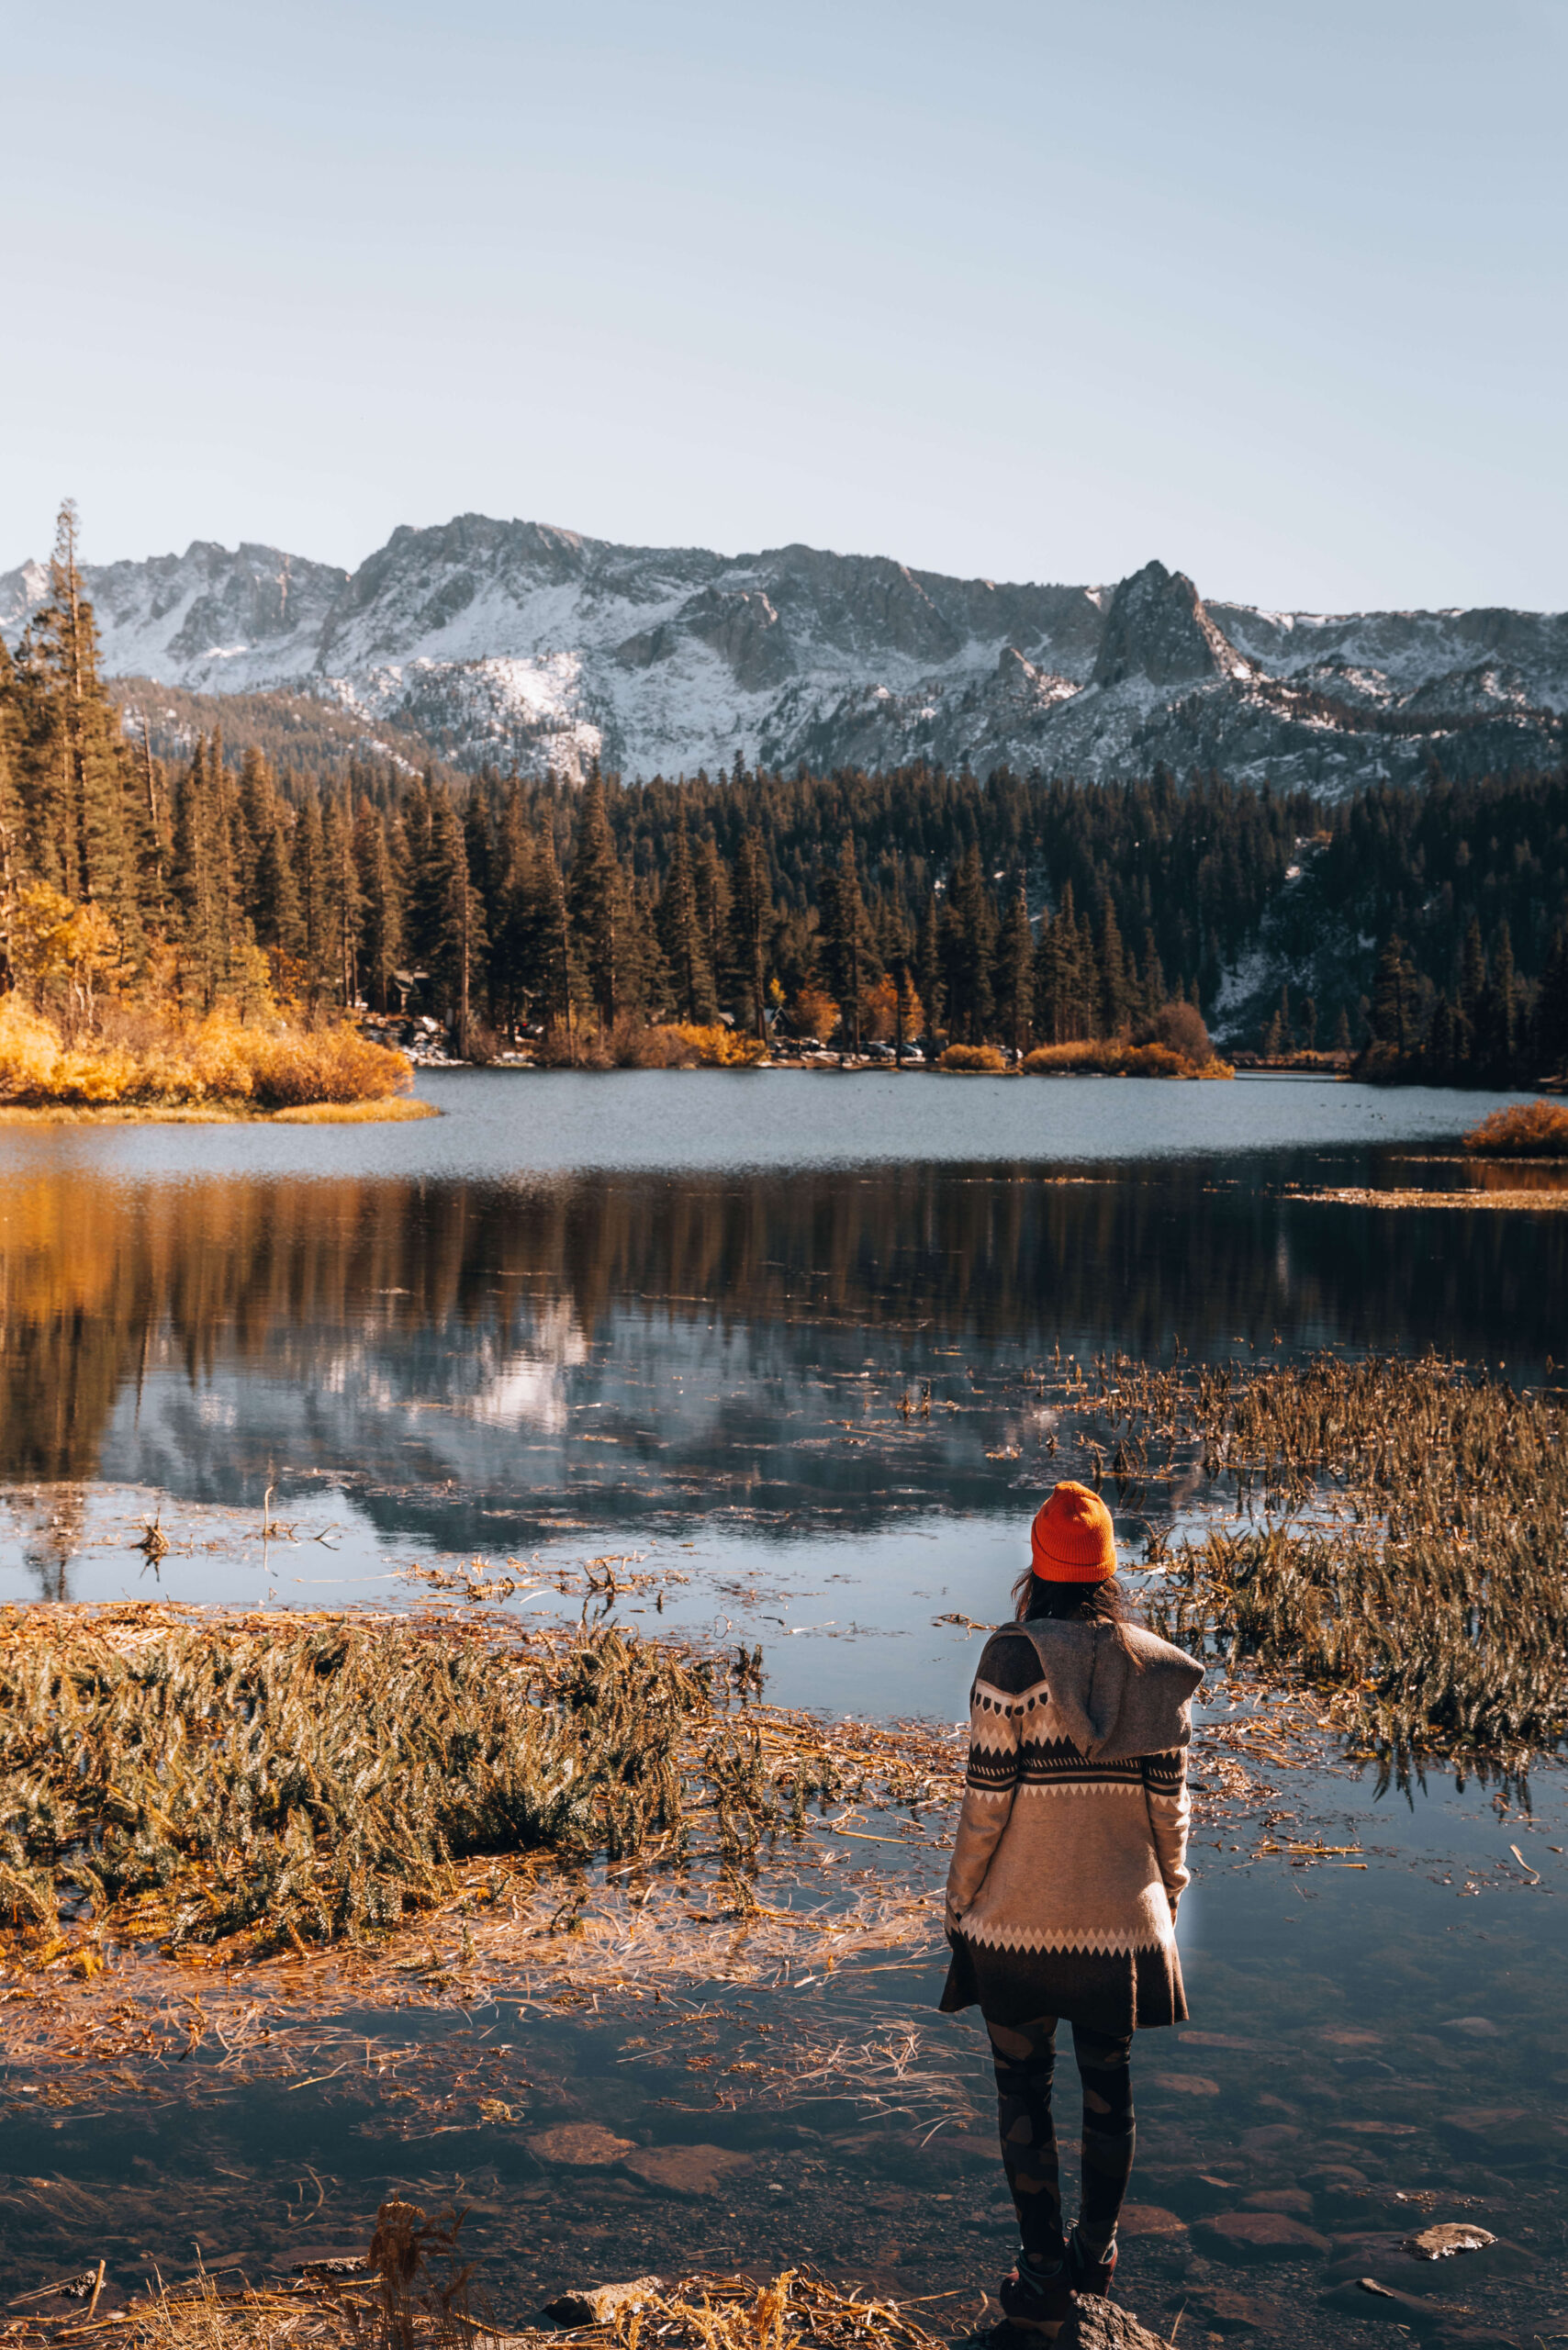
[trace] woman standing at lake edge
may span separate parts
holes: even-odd
[[[1184,1774],[1193,1695],[1204,1677],[1201,1664],[1123,1617],[1111,1515],[1098,1495],[1070,1481],[1058,1484],[1033,1521],[1031,1566],[1014,1586],[1015,1620],[988,1639],[971,1692],[967,1787],[946,1887],[946,1926],[953,1954],[941,2010],[980,2004],[992,2046],[1004,2166],[1019,2219],[1021,2255],[1000,2292],[1004,2315],[1014,2324],[1054,2332],[1070,2311],[1070,2292],[1106,2293],[1116,2264],[1115,2231],[1136,2143],[1129,2062],[1134,2030],[1184,2020],[1187,2011],[1173,1928],[1185,1870],[1190,1806]],[[1063,2231],[1057,2143],[1051,2107],[1057,2021],[1070,2020],[1083,2094],[1082,2206],[1070,2240]]]

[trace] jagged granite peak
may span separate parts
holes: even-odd
[[[465,514],[433,528],[401,527],[353,574],[260,545],[193,544],[182,554],[85,568],[110,672],[213,695],[280,688],[329,699],[370,727],[395,722],[458,764],[580,775],[592,758],[630,777],[711,770],[740,752],[753,763],[886,766],[916,758],[982,770],[1003,763],[1091,779],[1199,767],[1335,793],[1373,778],[1414,780],[1435,761],[1455,774],[1560,759],[1568,687],[1568,617],[1496,610],[1319,615],[1271,612],[1201,599],[1192,579],[1154,561],[1112,588],[957,579],[879,556],[843,555],[797,543],[732,557],[698,547],[633,547],[543,523]],[[48,594],[48,567],[31,562],[0,578],[0,632],[12,643]]]
[[[1246,676],[1248,669],[1206,611],[1191,579],[1154,560],[1117,586],[1110,602],[1092,682],[1107,688],[1138,677],[1157,686],[1190,684],[1227,675]]]

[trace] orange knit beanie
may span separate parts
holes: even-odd
[[[1098,1495],[1079,1483],[1059,1482],[1034,1518],[1032,1528],[1032,1561],[1034,1575],[1044,1581],[1065,1583],[1102,1581],[1115,1573],[1116,1559],[1113,1523],[1109,1510]]]

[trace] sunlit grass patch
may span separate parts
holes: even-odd
[[[1163,1575],[1148,1611],[1155,1629],[1238,1665],[1318,1689],[1352,1746],[1403,1770],[1429,1754],[1517,1769],[1568,1736],[1568,1424],[1560,1393],[1520,1393],[1500,1377],[1437,1357],[1346,1360],[1326,1355],[1296,1367],[1186,1366],[1168,1371],[1128,1361],[1100,1365],[1080,1408],[1110,1407],[1124,1427],[1110,1462],[1116,1473],[1141,1472],[1152,1443],[1188,1459],[1199,1480],[1188,1505],[1216,1521],[1205,1540],[1157,1550]]]
[[[434,1103],[404,1096],[394,1096],[386,1099],[346,1103],[315,1102],[284,1109],[272,1113],[269,1123],[297,1125],[374,1123],[416,1120],[441,1115]]]
[[[595,1860],[725,1879],[742,1914],[756,1906],[745,1885],[768,1841],[803,1836],[810,1806],[841,1795],[931,1800],[928,1740],[907,1753],[852,1725],[821,1726],[755,1703],[759,1651],[711,1657],[603,1626],[554,1634],[409,1618],[191,1617],[152,1606],[98,1610],[0,1609],[0,1907],[17,1957],[94,1968],[115,1943],[259,1955],[376,1937],[459,1895],[465,1864],[489,1857],[499,1866],[487,1897],[537,1891],[537,1869],[521,1889],[506,1876],[512,1863],[556,1865],[571,1874],[566,1906],[587,1902],[583,1869]]]

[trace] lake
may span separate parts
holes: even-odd
[[[217,1600],[284,1608],[425,1605],[453,1572],[528,1562],[509,1608],[576,1615],[549,1576],[607,1555],[663,1577],[621,1603],[626,1622],[763,1645],[770,1697],[862,1715],[958,1718],[977,1649],[951,1615],[998,1618],[1041,1491],[1076,1467],[1031,1382],[1036,1365],[1105,1352],[1216,1359],[1441,1348],[1537,1381],[1562,1343],[1568,1220],[1555,1213],[1374,1206],[1365,1194],[1462,1183],[1456,1138],[1495,1098],[1275,1079],[1199,1085],[790,1073],[452,1073],[420,1079],[442,1119],[379,1127],[0,1129],[0,1598]],[[417,1997],[397,2015],[334,2020],[366,2053],[315,2084],[311,2018],[275,1986],[274,2039],[301,2063],[241,2090],[205,2047],[162,2099],[106,2087],[90,2113],[48,2112],[8,2043],[0,2255],[27,2282],[113,2244],[112,2270],[231,2257],[255,2267],[359,2244],[382,2192],[473,2199],[475,2245],[511,2317],[581,2273],[812,2260],[904,2291],[974,2293],[1007,2264],[1000,2165],[971,2152],[986,2095],[973,2024],[935,2018],[935,1953],[764,1996],[718,1985],[654,2021]],[[1561,1781],[1548,1765],[1520,1802],[1437,1779],[1405,1800],[1341,1768],[1282,1783],[1276,1838],[1361,1848],[1352,1863],[1300,1869],[1204,1832],[1185,1932],[1192,2027],[1137,2051],[1140,2157],[1133,2195],[1165,2217],[1127,2239],[1125,2298],[1148,2319],[1232,2287],[1311,2307],[1294,2340],[1343,2341],[1361,2319],[1319,2298],[1414,2212],[1479,2220],[1512,2245],[1407,2282],[1549,2335],[1568,2207]],[[629,2135],[744,2153],[720,2187],[665,2201],[601,2172],[572,2185],[570,2222],[512,2127],[477,2115],[481,2095],[537,2123],[587,2117]],[[1283,2195],[1336,2249],[1234,2275],[1205,2248],[1204,2212],[1218,2200]],[[750,2068],[778,2029],[824,2053],[824,2080],[773,2104],[714,2103],[709,2074]],[[1159,1511],[1144,1495],[1118,1519],[1133,1563]],[[152,1516],[171,1542],[155,1569],[132,1546]]]

